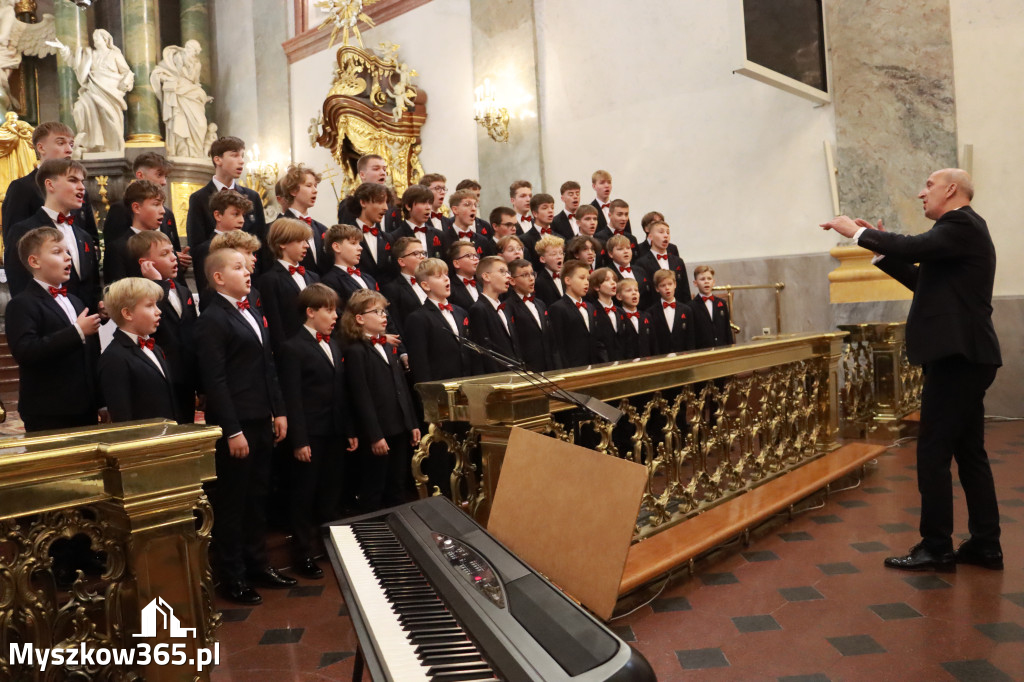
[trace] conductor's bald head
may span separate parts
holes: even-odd
[[[956,168],[947,168],[933,172],[929,177],[923,190],[919,193],[919,197],[923,202],[923,207],[926,217],[936,220],[950,210],[954,210],[970,203],[974,194],[973,182],[970,176],[966,171]]]

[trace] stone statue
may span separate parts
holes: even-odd
[[[80,87],[73,108],[73,116],[77,133],[75,140],[76,151],[85,152],[107,151],[121,153],[124,149],[124,113],[127,109],[125,95],[134,86],[134,75],[120,51],[114,44],[111,34],[102,28],[93,31],[93,48],[78,45],[73,55],[70,48],[58,42],[58,50],[63,58],[74,70]]]
[[[44,14],[40,22],[33,25],[16,19],[15,0],[0,0],[0,107],[9,110],[20,108],[20,103],[12,95],[9,84],[9,78],[12,72],[20,66],[23,54],[38,57],[44,57],[55,53],[55,47],[49,42],[55,39],[55,22],[52,14]]]
[[[207,103],[213,101],[200,86],[200,64],[199,55],[202,49],[197,41],[189,39],[184,46],[166,46],[163,51],[163,58],[152,72],[150,81],[154,91],[162,104],[162,117],[165,124],[165,137],[168,156],[203,158],[209,129],[205,109]]]

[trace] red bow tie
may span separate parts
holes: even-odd
[[[701,295],[702,301],[705,302],[712,300],[715,297],[713,296],[707,296]]]
[[[377,227],[364,226],[362,227],[364,234],[369,233],[374,236],[378,236],[379,232]]]
[[[639,319],[639,311],[635,311],[633,312],[625,312],[624,315],[626,319],[635,318]]]
[[[527,222],[533,222],[533,216],[531,215],[526,215],[521,217],[521,220]]]
[[[442,213],[438,212],[432,212],[431,215],[431,219],[436,219],[443,220],[444,216]]]
[[[503,311],[505,308],[505,304],[500,302],[496,309],[498,311]]]
[[[667,254],[655,254],[656,258],[655,259],[668,261],[669,259],[669,254],[665,253]]]
[[[580,302],[575,302],[575,306],[579,309],[585,309],[586,307],[586,302],[582,301],[578,301]]]
[[[424,225],[425,226],[414,226],[413,229],[414,233],[426,233],[428,228]]]
[[[154,339],[150,338],[146,338],[138,337],[138,344],[140,348],[145,349],[153,350],[155,345]]]
[[[175,282],[172,280],[168,280],[168,284],[169,290],[175,290],[176,288]]]
[[[676,303],[674,302],[663,302],[663,309],[671,308],[675,309],[676,307]]]
[[[625,228],[621,229],[615,230],[613,230],[615,236],[621,236],[625,234]]]
[[[67,295],[68,291],[66,286],[56,287],[49,286],[48,290],[51,296],[55,298],[59,295]]]
[[[459,230],[457,233],[460,239],[472,239],[474,232],[472,231],[463,231]]]
[[[288,269],[290,276],[297,272],[301,275],[305,275],[306,271],[305,267],[301,265],[297,266],[289,266]]]
[[[311,226],[312,224],[312,219],[309,215],[304,217],[300,217],[299,219],[304,221],[307,225]]]
[[[331,338],[329,334],[325,335],[318,332],[316,334],[316,340],[319,342],[329,343]]]
[[[57,223],[60,224],[66,223],[70,226],[73,226],[74,220],[74,216],[69,214],[67,215],[60,213],[57,217]]]
[[[532,294],[527,294],[523,296],[523,301],[528,302],[533,302],[535,298],[536,297]]]
[[[630,273],[632,272],[631,266],[625,266],[620,269],[621,272]]]
[[[550,227],[540,228],[540,233],[543,235],[548,235],[552,234],[552,230]]]
[[[441,311],[444,311],[453,312],[453,305],[449,303],[448,304],[440,303],[439,302],[438,306]]]
[[[614,305],[610,307],[605,307],[603,308],[605,313],[608,314],[612,313],[616,311],[616,307]]]
[[[372,344],[378,344],[383,346],[387,343],[387,339],[386,335],[380,335],[378,336],[369,337],[368,341]]]
[[[462,278],[462,280],[465,286],[469,287],[470,286],[476,287],[476,282],[475,278]]]
[[[351,275],[360,276],[361,276],[361,272],[359,268],[355,267],[347,267],[346,272]]]
[[[239,310],[246,310],[250,309],[250,303],[248,299],[244,299],[237,302],[237,306]]]
[[[414,276],[410,276],[409,281],[411,285],[416,285],[417,281],[415,277]]]
[[[601,210],[607,209],[611,206],[610,205],[609,203],[602,203],[600,209],[601,207]]]

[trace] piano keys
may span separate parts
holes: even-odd
[[[516,682],[532,680],[587,682],[656,679],[645,658],[515,556],[444,497],[433,497],[386,510],[325,525],[327,549],[360,644],[361,655],[374,680],[411,681],[509,680]]]

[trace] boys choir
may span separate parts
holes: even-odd
[[[256,193],[238,185],[246,145],[239,138],[223,137],[210,147],[216,174],[189,199],[188,245],[182,248],[165,193],[167,162],[157,154],[143,154],[134,164],[135,179],[107,218],[102,292],[97,238],[85,190],[86,168],[70,158],[72,131],[60,123],[39,125],[33,140],[41,160],[39,168],[12,185],[3,204],[6,268],[12,296],[6,312],[8,342],[20,369],[19,410],[27,432],[157,416],[189,424],[200,404],[207,422],[223,429],[216,446],[215,537],[219,591],[225,598],[245,605],[262,602],[254,587],[286,588],[297,582],[269,565],[265,545],[268,499],[274,482],[283,478],[296,574],[317,579],[315,526],[355,508],[366,512],[405,501],[410,461],[425,425],[413,384],[503,370],[501,364],[471,351],[467,340],[523,363],[528,370],[545,371],[732,344],[728,306],[712,294],[715,270],[704,264],[692,271],[697,297],[691,300],[687,271],[660,212],[644,215],[642,241],[631,232],[628,202],[612,198],[611,174],[597,170],[590,179],[597,198],[581,205],[579,182],[567,181],[560,188],[561,211],[554,197],[521,180],[510,184],[510,202],[479,218],[479,182],[464,179],[449,196],[446,177],[429,173],[397,202],[385,184],[387,167],[381,156],[365,155],[356,165],[361,184],[339,205],[339,224],[328,227],[310,218],[321,176],[300,164],[289,167],[276,188],[283,215],[268,226]],[[98,329],[109,318],[117,330],[101,355]],[[191,265],[196,291],[184,278]],[[440,214],[447,195],[451,218]],[[61,400],[51,398],[56,385],[63,388]]]

